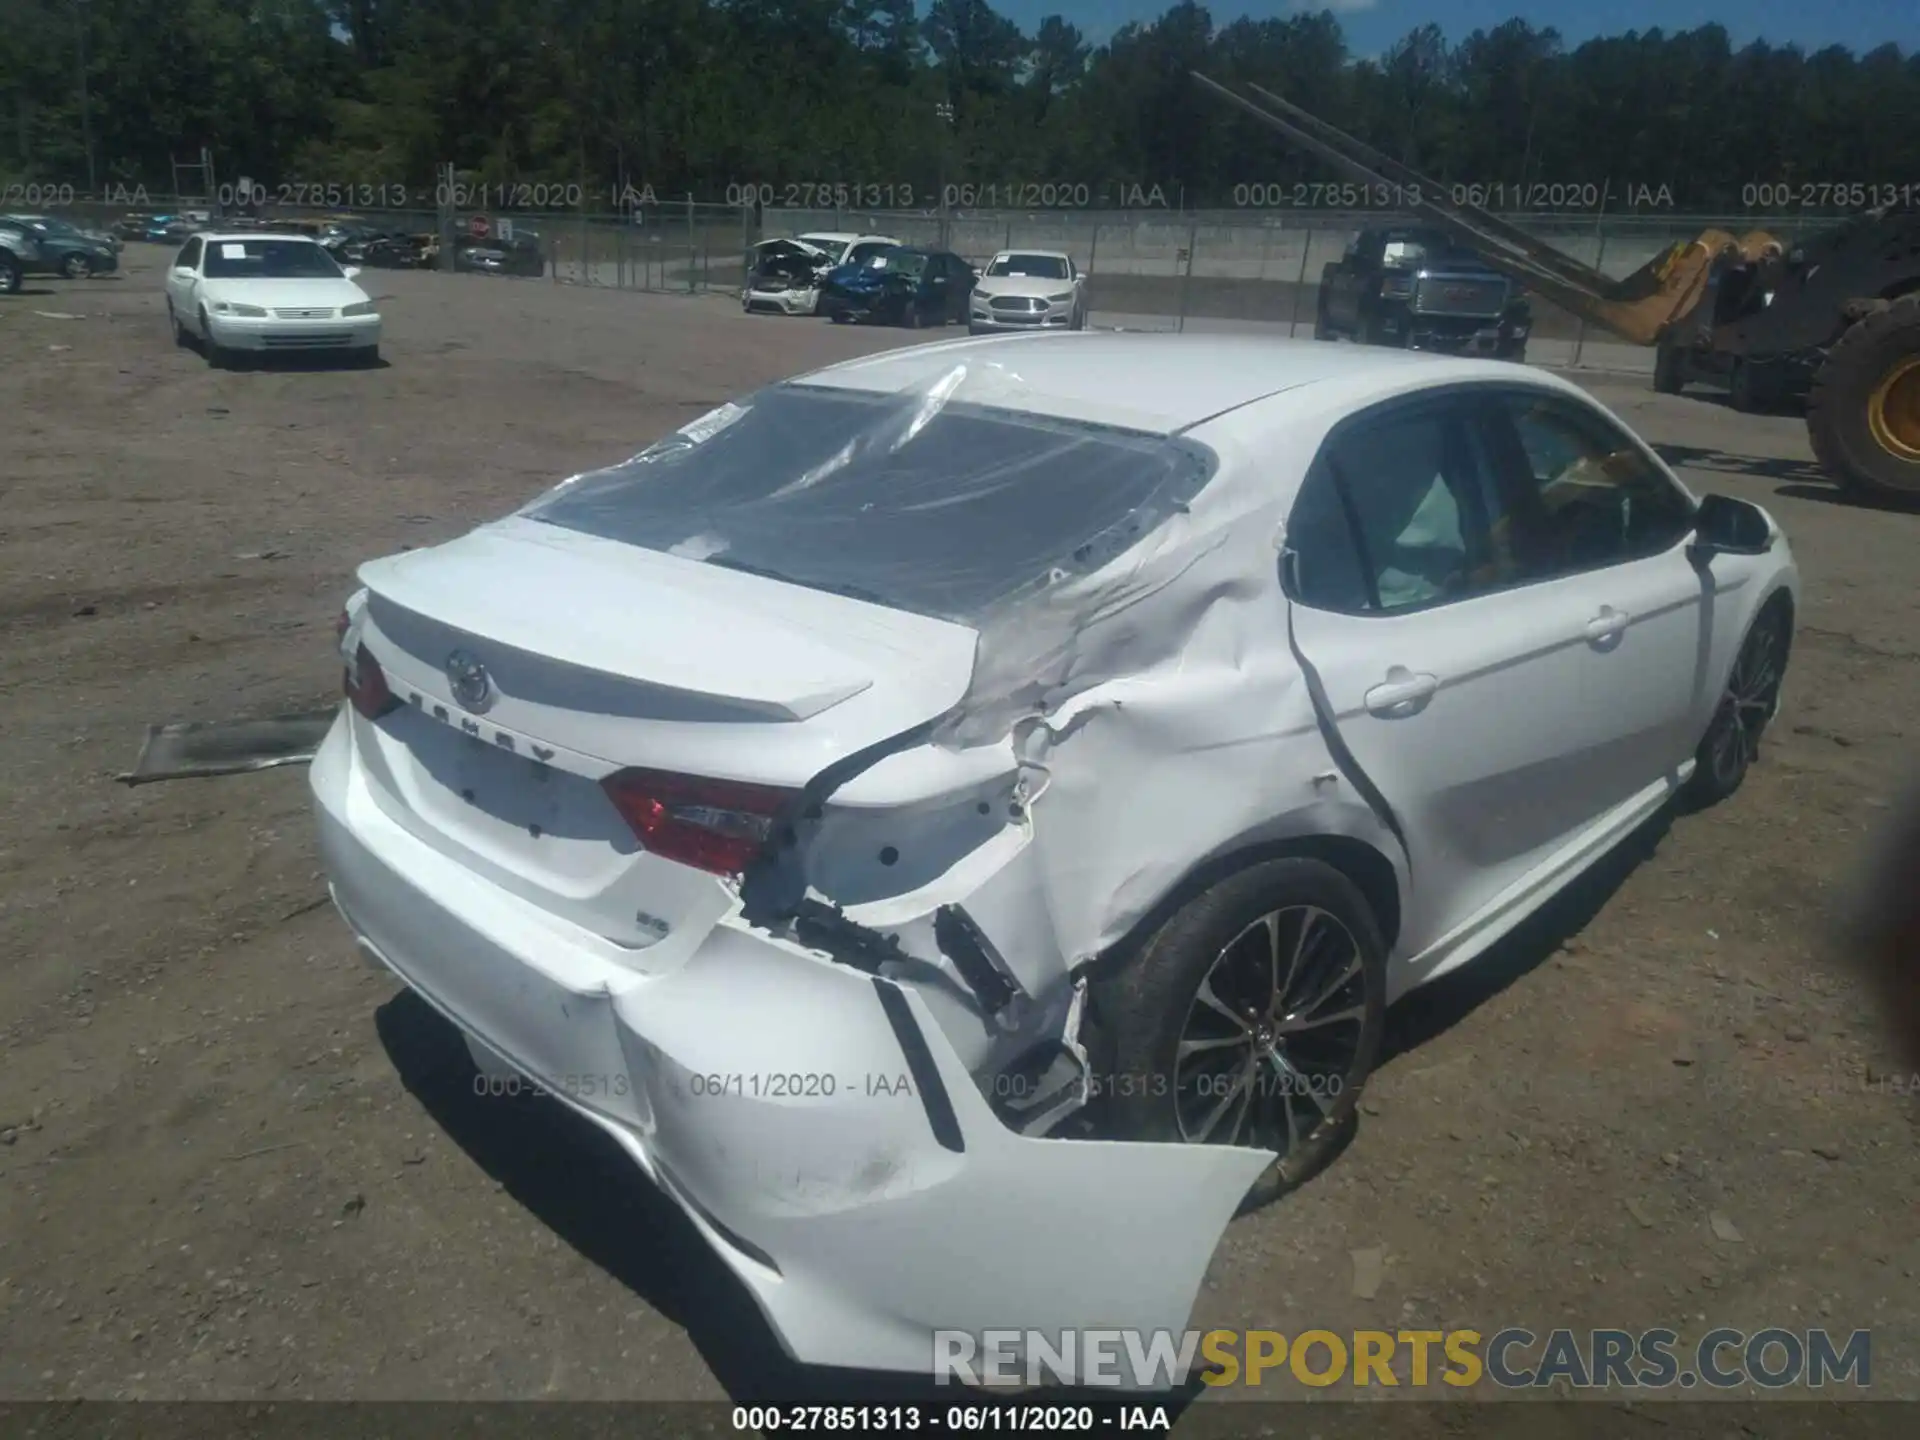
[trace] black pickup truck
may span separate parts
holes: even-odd
[[[1315,336],[1323,341],[1347,337],[1363,343],[1523,360],[1531,323],[1530,305],[1514,284],[1440,230],[1420,227],[1383,227],[1359,231],[1339,260],[1325,265],[1320,280]]]

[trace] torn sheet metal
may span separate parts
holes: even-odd
[[[1183,1327],[1219,1233],[1274,1154],[1248,1148],[1091,1138],[1075,1123],[1108,1056],[1088,963],[1110,952],[1211,859],[1293,835],[1378,837],[1374,813],[1340,781],[1290,643],[1277,540],[1300,465],[1331,418],[1301,405],[1281,419],[1222,415],[1175,436],[1089,419],[1093,387],[1060,398],[1083,340],[1061,338],[1047,377],[1040,342],[1006,342],[1019,367],[950,352],[886,393],[811,382],[762,392],[625,464],[572,481],[514,517],[441,548],[367,566],[368,610],[349,625],[412,703],[381,725],[349,712],[311,768],[327,873],[359,939],[498,1059],[531,1076],[619,1076],[617,1088],[564,1096],[605,1126],[684,1208],[801,1361],[924,1371],[934,1328]],[[600,839],[607,770],[636,756],[668,772],[795,792],[755,869],[705,875],[640,852],[616,872]],[[567,872],[551,833],[502,826],[407,783],[464,750],[431,711],[454,703],[437,672],[453,631],[482,643],[501,683],[478,755],[537,741],[555,772],[538,784],[577,790],[581,865]]]
[[[1202,424],[1176,442],[1198,457],[1197,470],[1153,487],[1118,521],[1076,547],[1073,566],[1059,566],[966,615],[979,637],[965,697],[931,725],[914,727],[824,788],[821,817],[799,827],[787,893],[810,889],[896,949],[883,972],[915,987],[982,1086],[1061,1038],[1075,974],[1122,942],[1188,879],[1222,857],[1303,837],[1357,838],[1401,870],[1405,854],[1364,796],[1344,782],[1289,641],[1279,569],[1291,483],[1275,471],[1275,455],[1313,453],[1309,437],[1264,435],[1259,418],[1236,413]],[[937,924],[942,907],[959,907],[1031,1003],[1011,1025]],[[1018,378],[1000,366],[988,377],[941,375],[900,398],[894,434],[924,430],[928,410],[971,394],[1013,403]]]
[[[711,413],[624,463],[573,479],[516,517],[657,553],[755,573],[964,626],[977,637],[959,701],[941,714],[899,712],[894,742],[864,740],[860,761],[807,790],[817,815],[799,824],[784,872],[756,876],[750,901],[812,894],[900,947],[895,971],[919,985],[969,1067],[1006,1058],[1006,1029],[934,931],[939,907],[960,904],[1043,1016],[1062,1019],[1071,974],[1124,939],[1181,882],[1217,856],[1299,835],[1352,835],[1399,854],[1364,799],[1341,786],[1307,687],[1287,643],[1278,546],[1294,483],[1282,459],[1313,453],[1297,412],[1277,436],[1258,412],[1232,408],[1181,433],[1151,433],[1083,419],[1063,371],[1036,346],[935,354],[898,390],[860,389],[857,374],[836,371],[768,389]],[[1305,427],[1327,429],[1344,412],[1333,395]],[[823,739],[837,728],[831,707],[819,719]],[[811,777],[754,776],[790,786]]]
[[[149,727],[135,769],[116,778],[130,786],[172,779],[209,777],[252,772],[284,765],[310,762],[335,718],[336,708],[262,719],[207,722],[189,722]]]

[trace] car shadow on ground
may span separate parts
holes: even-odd
[[[1816,463],[1776,457],[1754,457],[1708,448],[1671,444],[1659,444],[1652,447],[1669,466],[1687,468],[1708,474],[1725,474],[1778,482],[1775,495],[1862,510],[1900,512],[1907,508],[1894,501],[1883,502],[1847,490],[1832,480]]]
[[[901,1374],[803,1365],[786,1355],[752,1298],[675,1203],[649,1181],[611,1137],[555,1099],[488,1094],[456,1028],[412,992],[405,989],[376,1012],[376,1030],[403,1084],[455,1144],[543,1225],[665,1317],[682,1327],[726,1393],[738,1404],[850,1404],[939,1406],[984,1398],[980,1393]],[[1047,1405],[1114,1406],[1113,1392],[1047,1389]],[[1178,1393],[1131,1399],[1182,1409],[1200,1389],[1197,1378]]]
[[[946,1404],[983,1395],[904,1374],[800,1365],[785,1353],[749,1294],[673,1201],[646,1179],[620,1147],[598,1128],[554,1099],[490,1094],[455,1027],[411,991],[405,989],[376,1012],[376,1030],[403,1084],[453,1142],[541,1223],[686,1333],[722,1387],[737,1404]],[[1382,1064],[1431,1040],[1544,962],[1588,923],[1665,837],[1675,812],[1670,806],[1632,832],[1601,861],[1463,971],[1415,991],[1388,1014]],[[1047,1405],[1093,1405],[1109,1413],[1118,1402],[1111,1391],[1048,1388],[1041,1397]],[[1176,1391],[1126,1399],[1164,1405],[1176,1418],[1203,1390],[1197,1374]]]
[[[1711,448],[1672,444],[1655,444],[1653,449],[1669,466],[1688,468],[1706,472],[1812,484],[1838,492],[1814,462],[1783,458],[1749,456]]]
[[[222,368],[231,372],[294,373],[357,371],[380,371],[392,368],[391,364],[384,356],[370,363],[347,351],[316,351],[305,353],[283,351],[279,352],[249,352],[237,359],[229,357]]]
[[[1651,858],[1683,807],[1671,804],[1640,825],[1595,864],[1495,944],[1458,971],[1419,988],[1398,1002],[1388,1013],[1379,1066],[1434,1039],[1547,961],[1593,920],[1639,865]]]

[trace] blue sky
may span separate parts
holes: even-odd
[[[1736,46],[1757,39],[1815,49],[1835,43],[1863,51],[1891,40],[1910,52],[1920,46],[1920,9],[1914,0],[1657,0],[1443,0],[1331,0],[1294,4],[1287,0],[1222,0],[1208,7],[1219,25],[1243,15],[1265,17],[1325,8],[1338,12],[1351,49],[1357,54],[1378,54],[1407,32],[1431,20],[1455,41],[1476,29],[1488,29],[1516,15],[1536,25],[1557,27],[1571,45],[1597,35],[1660,27],[1671,32],[1717,21],[1727,27]],[[1017,21],[1029,32],[1046,13],[1062,13],[1098,43],[1128,21],[1153,19],[1167,8],[1172,0],[998,0],[994,7]]]

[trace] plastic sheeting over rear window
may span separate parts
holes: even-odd
[[[521,512],[530,518],[593,535],[961,623],[978,624],[990,611],[1089,574],[1124,552],[1191,501],[1211,474],[1211,451],[1187,441],[1060,420],[963,397],[984,391],[1003,401],[1018,376],[973,375],[960,364],[929,386],[888,394],[795,383],[776,386],[709,414],[624,463],[571,479]]]

